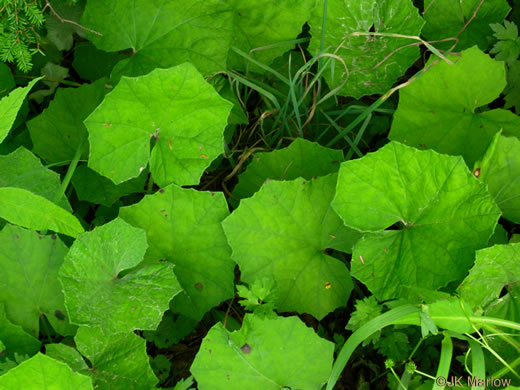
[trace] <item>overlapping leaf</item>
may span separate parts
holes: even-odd
[[[66,390],[70,389],[81,390],[93,390],[92,381],[88,376],[73,371],[64,363],[60,362],[40,353],[30,359],[23,362],[19,365],[0,377],[0,389],[5,390],[21,389],[34,390]]]
[[[80,165],[74,172],[72,179],[72,183],[80,200],[87,201],[109,207],[122,197],[135,192],[142,192],[147,178],[148,171],[144,170],[138,177],[122,183],[117,186],[110,180],[100,175],[85,165]]]
[[[116,73],[132,76],[145,74],[157,67],[166,68],[186,62],[192,62],[198,70],[205,75],[224,70],[231,36],[231,14],[225,2],[217,0],[191,0],[180,2],[172,0],[120,0],[116,2],[109,2],[102,0],[88,0],[82,19],[82,24],[102,34],[103,35],[88,34],[91,41],[100,49],[110,52],[131,49],[133,56],[117,65]]]
[[[36,78],[29,83],[26,87],[21,88],[17,88],[11,92],[8,96],[4,96],[0,102],[0,143],[6,138],[8,134],[25,99],[31,88],[42,78]]]
[[[0,179],[0,187],[12,187],[25,189],[33,193],[52,201],[58,192],[61,185],[60,178],[58,174],[46,168],[41,164],[40,160],[25,148],[21,147],[15,151],[5,156],[0,156],[0,172],[2,172]],[[58,205],[68,211],[72,211],[71,207],[67,199],[63,197],[58,203]]]
[[[374,35],[356,36],[352,33],[366,34],[370,32],[419,36],[424,22],[411,0],[360,0],[356,1],[342,0],[329,1],[327,4],[325,33],[322,32],[324,5],[324,0],[319,0],[310,21],[312,38],[310,45],[310,51],[317,56],[321,51],[338,54],[342,61],[336,59],[330,67],[325,69],[324,76],[331,88],[341,87],[339,95],[358,97],[378,93],[385,93],[392,85],[419,57],[419,49],[415,46],[407,46],[414,41],[402,37]]]
[[[50,230],[70,236],[75,237],[79,234],[84,231],[80,223],[72,214],[43,197],[21,188],[9,187],[2,187],[0,190],[0,217],[11,223],[36,230]]]
[[[494,137],[483,159],[475,165],[475,172],[482,181],[487,184],[490,192],[503,213],[504,217],[516,223],[520,223],[520,141],[515,137],[503,137],[499,132]]]
[[[291,181],[269,181],[251,198],[242,200],[240,206],[222,223],[233,252],[233,258],[240,266],[242,280],[250,284],[261,277],[272,277],[276,282],[279,297],[274,306],[281,311],[296,311],[302,313],[309,313],[320,319],[336,308],[345,305],[353,285],[348,270],[341,261],[328,255],[325,251],[328,247],[350,253],[353,244],[359,237],[358,233],[345,227],[340,219],[329,206],[334,194],[337,175],[332,174],[309,181],[298,179]]]
[[[171,303],[172,310],[198,320],[210,309],[224,300],[233,297],[234,264],[230,257],[230,250],[220,223],[229,214],[223,194],[196,191],[191,189],[184,189],[171,185],[152,195],[147,196],[138,204],[121,208],[120,217],[131,224],[146,231],[149,246],[146,256],[147,261],[154,262],[163,259],[175,264],[174,271],[184,292],[178,295]]]
[[[231,45],[237,48],[259,62],[270,65],[274,59],[295,46],[294,41],[302,31],[304,24],[309,20],[311,11],[315,2],[311,0],[285,0],[281,1],[271,0],[257,0],[245,2],[241,0],[228,0],[232,17],[232,32]],[[247,69],[262,72],[261,68],[249,62],[231,49],[227,61],[227,68],[241,70]]]
[[[461,57],[450,56],[451,61],[456,61],[454,66],[442,61],[428,70],[426,74],[405,88],[401,89],[399,104],[394,116],[389,138],[421,149],[430,148],[442,153],[463,156],[469,166],[481,158],[494,135],[503,127],[505,134],[520,136],[520,118],[509,111],[501,109],[479,112],[481,108],[490,103],[498,97],[506,85],[504,64],[493,60],[474,46],[462,52]]]
[[[41,344],[38,339],[25,332],[21,326],[13,324],[6,316],[5,308],[3,303],[0,303],[0,339],[4,345],[5,351],[2,355],[12,360],[15,358],[15,354],[31,356],[35,354],[40,350]]]
[[[107,390],[153,389],[158,381],[149,365],[149,359],[146,353],[146,341],[133,333],[119,333],[107,336],[98,328],[80,327],[74,339],[78,350],[82,354],[92,363],[92,368],[83,371],[91,376],[96,389]]]
[[[204,339],[193,364],[191,370],[201,390],[209,389],[213,390],[226,389],[277,390],[283,388],[295,388],[304,390],[319,389],[326,382],[332,367],[334,344],[319,337],[297,317],[267,319],[248,314],[240,331],[229,333],[220,322],[215,325]]]
[[[186,63],[170,69],[157,69],[145,76],[133,78],[123,78],[115,88],[85,122],[89,132],[90,150],[89,167],[112,180],[116,184],[138,176],[146,167],[149,161],[152,175],[155,181],[162,186],[174,183],[181,185],[189,185],[198,184],[202,173],[217,156],[223,152],[223,134],[232,104],[221,98],[192,65]],[[150,156],[150,140],[155,144]]]
[[[87,371],[88,367],[85,361],[79,352],[74,348],[65,344],[59,343],[61,344],[46,344],[45,347],[46,355],[53,358],[61,361],[65,363],[76,372],[81,371]]]
[[[26,123],[28,127],[34,147],[33,151],[49,163],[60,163],[72,160],[78,147],[86,135],[86,129],[83,122],[87,117],[102,101],[105,93],[104,83],[100,81],[93,84],[87,84],[77,88],[58,89],[54,98],[47,109],[41,114]],[[88,148],[85,148],[81,156],[85,160],[88,156]]]
[[[9,225],[0,232],[0,267],[4,270],[0,275],[0,302],[4,303],[8,319],[14,323],[21,326],[33,336],[38,337],[39,333],[39,321],[41,316],[45,315],[56,331],[64,335],[73,334],[74,328],[69,325],[65,311],[63,294],[57,278],[58,271],[63,261],[67,248],[57,236],[41,236],[36,232]]]
[[[457,37],[458,41],[456,48],[460,50],[468,48],[476,44],[483,50],[487,49],[489,45],[488,37],[492,35],[492,31],[489,25],[493,23],[501,23],[508,14],[510,10],[507,0],[461,0],[457,1],[447,0],[425,0],[423,16],[427,22],[423,30],[423,35],[429,40],[439,40]],[[449,41],[449,47],[456,41]]]
[[[340,169],[337,191],[332,205],[348,226],[369,233],[355,244],[351,266],[352,275],[361,281],[381,300],[407,296],[414,286],[431,289],[437,289],[463,277],[472,264],[475,250],[486,246],[500,215],[500,211],[487,191],[486,186],[476,180],[461,158],[441,155],[433,151],[421,151],[393,142],[374,153],[370,153],[360,159],[343,163]],[[384,230],[395,224],[399,225],[392,230]]]
[[[504,286],[513,286],[520,283],[520,243],[515,244],[503,245],[496,245],[490,248],[483,249],[477,252],[475,264],[468,275],[464,280],[459,289],[461,296],[472,305],[475,307],[479,306],[484,307],[494,300],[498,298]],[[484,280],[486,288],[482,288]]]
[[[308,180],[315,176],[321,176],[335,172],[339,169],[339,164],[343,159],[343,154],[341,150],[328,149],[302,138],[297,138],[289,147],[270,152],[256,153],[245,171],[239,175],[239,181],[233,191],[233,196],[240,199],[246,198],[251,196],[260,189],[263,184],[267,179],[278,180],[291,180],[301,177]]]
[[[82,235],[72,245],[59,272],[59,279],[63,286],[66,307],[72,322],[79,325],[99,326],[106,334],[120,332],[130,332],[136,329],[156,329],[165,310],[167,310],[169,301],[181,290],[173,273],[173,266],[167,263],[155,264],[137,268],[122,275],[123,271],[136,267],[143,259],[147,246],[145,232],[129,225],[121,219],[117,219]]]
[[[113,72],[118,79],[120,75],[135,76],[145,74],[155,68],[166,68],[186,62],[191,62],[202,73],[206,75],[225,70],[227,62],[228,68],[245,70],[247,61],[229,48],[233,46],[251,55],[255,59],[268,65],[278,56],[295,46],[293,42],[301,32],[303,26],[308,19],[313,4],[311,0],[298,1],[294,0],[286,0],[279,2],[272,0],[258,0],[247,2],[236,0],[223,1],[215,0],[205,1],[191,0],[180,3],[173,0],[148,1],[144,0],[134,1],[126,0],[110,3],[99,0],[94,0],[87,3],[82,23],[103,35],[88,34],[92,41],[98,48],[110,52],[128,49],[132,50],[133,56],[117,64]],[[255,70],[261,69],[253,66]]]

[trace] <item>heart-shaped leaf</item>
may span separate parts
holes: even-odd
[[[181,185],[197,185],[203,172],[217,156],[223,152],[223,134],[232,104],[220,97],[213,88],[191,64],[186,63],[170,69],[157,69],[147,75],[134,78],[124,77],[103,102],[85,121],[89,133],[90,149],[89,167],[112,180],[116,184],[138,176],[150,162],[151,172],[155,182],[162,186],[174,183]],[[155,144],[150,155],[150,141]]]
[[[308,181],[300,178],[292,181],[269,181],[251,198],[242,200],[240,206],[222,223],[233,252],[232,258],[240,265],[242,280],[250,284],[263,277],[270,277],[275,280],[279,298],[274,307],[281,311],[296,311],[302,313],[309,313],[320,319],[338,307],[345,305],[353,287],[348,270],[343,262],[327,254],[325,250],[329,248],[350,252],[353,245],[360,236],[357,232],[345,227],[340,219],[330,207],[330,203],[334,195],[337,175],[333,174]]]
[[[354,247],[351,268],[352,275],[364,283],[378,299],[405,298],[415,286],[430,289],[440,288],[452,281],[462,279],[472,264],[475,250],[486,246],[500,215],[500,211],[484,185],[476,180],[461,158],[441,155],[433,151],[420,151],[392,141],[376,152],[367,154],[363,158],[343,163],[340,169],[337,190],[333,203],[334,208],[348,226],[368,233]],[[396,224],[392,230],[384,230]]]
[[[125,272],[140,264],[147,248],[145,232],[131,226],[121,219],[117,219],[82,235],[72,245],[59,272],[59,277],[65,296],[65,303],[72,322],[79,325],[100,326],[105,333],[130,332],[136,329],[154,330],[158,325],[164,312],[168,309],[168,302],[181,290],[173,273],[173,265],[166,263],[149,265]]]

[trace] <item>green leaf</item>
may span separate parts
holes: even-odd
[[[490,239],[487,246],[489,247],[494,245],[501,244],[507,244],[508,242],[508,232],[503,228],[501,224],[497,224],[495,231],[493,235]]]
[[[31,356],[35,354],[40,350],[41,344],[38,339],[25,332],[21,326],[13,324],[6,316],[5,308],[3,303],[0,303],[0,337],[5,349],[4,353],[0,353],[3,356],[7,357],[8,359],[15,360],[17,354],[19,354]]]
[[[486,0],[482,2],[479,0],[461,0],[457,1],[449,0],[424,0],[424,7],[425,10],[423,16],[426,20],[426,24],[423,30],[423,34],[427,40],[439,40],[456,37],[458,38],[457,50],[466,49],[476,44],[483,50],[487,49],[489,45],[488,37],[493,33],[489,25],[493,23],[501,23],[508,14],[510,10],[507,0]],[[456,42],[450,40],[445,47],[450,47]],[[467,24],[474,14],[476,15],[469,24]]]
[[[454,66],[441,61],[420,78],[401,90],[398,108],[395,113],[389,138],[421,149],[430,148],[442,153],[454,155],[462,155],[470,167],[483,155],[493,136],[502,128],[507,134],[520,136],[520,118],[509,111],[501,109],[479,112],[481,108],[490,103],[498,97],[506,85],[504,64],[495,61],[475,47],[462,52],[461,57],[450,56],[450,60],[457,61]]]
[[[130,49],[133,53],[132,57],[119,63],[115,71],[120,74],[135,76],[145,74],[156,68],[166,68],[186,62],[191,62],[202,73],[206,75],[225,70],[226,61],[231,35],[231,15],[225,2],[214,0],[190,0],[182,2],[167,0],[119,0],[115,2],[108,2],[104,0],[88,0],[81,22],[83,25],[103,35],[88,33],[87,35],[97,48],[110,52]]]
[[[234,289],[234,263],[230,258],[230,250],[220,222],[229,214],[223,194],[196,191],[192,189],[182,189],[172,184],[152,195],[147,195],[140,203],[120,209],[120,217],[131,224],[146,231],[149,247],[145,257],[147,262],[155,262],[159,260],[166,260],[176,265],[174,271],[184,292],[175,297],[171,304],[171,309],[199,321],[206,312],[223,301],[232,297]]]
[[[0,63],[0,98],[2,98],[8,94],[15,86],[15,82],[10,68],[5,64],[4,63]]]
[[[518,60],[509,65],[507,78],[508,82],[506,89],[504,91],[505,99],[505,103],[504,108],[510,108],[514,107],[517,113],[520,113],[520,62]]]
[[[507,320],[516,322],[520,322],[520,283],[508,285],[508,292],[507,294],[488,305],[485,314],[490,317],[506,319]]]
[[[424,305],[423,312],[427,312],[430,318],[437,327],[460,333],[473,333],[474,329],[469,318],[473,315],[472,311],[464,301],[454,297],[447,300],[442,300],[428,305]],[[421,312],[412,313],[395,321],[392,323],[399,326],[404,324],[422,326]]]
[[[102,102],[105,91],[103,80],[90,85],[86,84],[78,88],[59,88],[54,98],[42,114],[27,122],[27,126],[29,130],[34,147],[33,151],[49,163],[67,162],[72,160],[81,141],[86,133],[86,129],[83,123],[84,119]],[[82,160],[88,158],[88,148],[85,148],[81,156]]]
[[[51,12],[46,17],[45,24],[48,39],[60,50],[69,50],[72,48],[74,39],[73,34],[76,34],[83,38],[85,37],[85,30],[78,25],[78,23],[82,15],[84,6],[83,1],[74,5],[68,4],[66,0],[52,0],[52,6],[56,14]],[[59,15],[61,20],[55,15]]]
[[[520,38],[518,35],[518,29],[515,23],[505,20],[504,25],[498,24],[491,24],[490,26],[495,33],[494,36],[499,40],[489,53],[496,54],[496,60],[504,61],[509,64],[513,63],[520,55]]]
[[[489,303],[498,298],[504,286],[511,286],[516,283],[520,283],[520,275],[518,271],[520,268],[520,243],[515,244],[503,245],[497,245],[477,251],[475,264],[468,275],[464,280],[459,288],[460,296],[475,308],[479,306],[486,307]],[[482,287],[485,282],[485,288]]]
[[[403,332],[395,331],[384,336],[386,337],[381,338],[378,344],[378,352],[384,356],[391,359],[395,361],[401,361],[406,359],[411,351],[411,345],[408,339],[408,336]]]
[[[76,47],[74,51],[74,59],[72,66],[81,78],[87,80],[94,81],[104,77],[108,77],[111,70],[117,62],[119,60],[127,57],[121,53],[109,53],[102,50],[98,50],[89,40],[84,42],[76,42]]]
[[[88,201],[92,203],[99,204],[109,207],[111,206],[122,197],[135,192],[144,192],[144,188],[148,173],[145,169],[138,177],[122,183],[117,186],[110,180],[100,175],[85,165],[79,165],[76,169],[72,178],[72,183],[76,191],[79,200]]]
[[[8,96],[4,96],[0,101],[0,143],[6,138],[10,130],[27,95],[31,89],[42,77],[32,80],[25,88],[15,88]]]
[[[277,293],[274,280],[268,277],[263,277],[265,278],[258,279],[253,282],[249,288],[243,285],[237,285],[237,295],[244,300],[238,301],[246,310],[253,311],[255,315],[263,316],[268,315],[277,315],[273,313],[274,307],[274,303],[277,298]]]
[[[123,272],[139,265],[143,259],[147,246],[145,231],[131,226],[121,219],[117,219],[79,236],[70,249],[59,272],[59,279],[62,284],[65,297],[65,302],[71,321],[76,324],[102,328],[105,333],[130,332],[136,329],[156,330],[164,311],[168,310],[168,303],[181,289],[173,273],[173,265],[166,263],[149,265],[127,272]]]
[[[30,94],[28,99],[33,99],[39,104],[43,103],[44,98],[53,94],[58,87],[61,81],[62,81],[69,76],[68,72],[68,68],[66,68],[51,62],[48,62],[41,70],[41,74],[44,78],[42,82],[50,88],[45,89],[41,89],[37,91]]]
[[[297,138],[287,148],[279,149],[270,152],[256,153],[245,171],[239,175],[238,182],[233,191],[233,196],[239,199],[247,198],[251,196],[260,189],[267,179],[278,180],[292,180],[301,177],[308,180],[315,176],[322,176],[339,171],[339,162],[343,161],[343,151],[325,148],[316,143],[308,141],[302,138]]]
[[[0,267],[4,270],[0,275],[0,302],[4,303],[8,319],[14,323],[21,326],[33,336],[38,337],[39,333],[39,320],[44,314],[56,331],[64,335],[73,334],[74,328],[68,324],[61,287],[57,279],[58,270],[68,249],[56,236],[42,236],[35,232],[11,225],[7,225],[0,233]]]
[[[0,217],[11,223],[35,230],[50,230],[73,237],[84,231],[80,223],[72,214],[43,197],[21,188],[8,187],[0,188]]]
[[[154,343],[160,349],[169,348],[180,341],[194,330],[198,322],[188,317],[178,314],[174,314],[170,311],[166,311],[160,323],[155,331],[143,331],[143,336],[146,340]]]
[[[490,194],[494,197],[495,201],[502,211],[504,217],[516,223],[520,223],[520,140],[515,137],[503,137],[499,132],[494,137],[482,161],[476,164],[474,172],[476,172],[480,180],[487,184]]]
[[[15,389],[34,390],[66,390],[70,389],[81,390],[93,390],[92,382],[89,377],[73,371],[64,363],[60,362],[42,354],[39,353],[30,359],[25,361],[2,376],[0,376],[0,389],[11,390]]]
[[[452,281],[462,279],[472,264],[475,250],[486,246],[500,215],[500,211],[487,191],[486,186],[478,182],[465,165],[462,158],[441,155],[433,151],[419,151],[396,142],[392,142],[376,152],[367,154],[363,158],[343,163],[340,169],[336,195],[332,205],[348,226],[368,233],[354,247],[351,265],[352,275],[364,283],[379,300],[406,297],[415,286],[428,289],[438,289]],[[397,223],[397,230],[384,230]]]
[[[233,32],[231,45],[239,49],[254,59],[266,65],[270,65],[276,57],[283,55],[287,51],[293,49],[295,45],[294,41],[300,34],[304,25],[309,19],[314,4],[314,0],[286,0],[282,2],[274,0],[257,0],[245,2],[241,0],[231,0],[227,2],[232,8],[231,13],[233,17]],[[251,63],[247,64],[247,60],[230,49],[227,63],[228,69],[243,70],[247,69],[263,73],[261,68]]]
[[[241,280],[251,285],[255,280],[266,276],[274,279],[278,290],[278,299],[274,306],[281,311],[296,311],[300,313],[309,313],[320,319],[338,307],[345,305],[353,287],[348,270],[343,262],[326,254],[325,249],[330,248],[346,252],[350,251],[359,234],[345,227],[339,218],[330,207],[330,202],[334,196],[337,174],[330,175],[307,181],[301,178],[291,181],[269,181],[251,198],[242,200],[240,206],[222,223],[233,252],[232,258],[239,264],[241,272]]]
[[[52,202],[56,194],[60,188],[61,184],[59,175],[43,166],[38,158],[25,148],[19,147],[18,149],[6,156],[0,156],[0,187],[12,187],[24,189],[41,196]],[[71,207],[66,197],[62,197],[57,205],[68,211],[72,211]]]
[[[284,388],[290,388],[306,390],[321,388],[331,371],[334,347],[333,343],[320,338],[297,317],[266,319],[259,318],[253,315],[246,315],[242,328],[238,331],[228,333],[220,322],[215,325],[204,339],[190,371],[194,375],[200,390],[210,389],[215,390],[223,389],[278,390]]]
[[[223,134],[232,104],[220,97],[193,66],[186,63],[170,69],[157,69],[145,76],[133,78],[124,77],[98,108],[84,121],[89,131],[90,151],[89,167],[112,180],[116,184],[138,176],[146,167],[150,159],[151,172],[155,182],[162,186],[174,183],[181,185],[197,185],[203,172],[217,156],[223,152]],[[152,138],[155,144],[150,156],[150,142]]]
[[[79,352],[74,348],[68,345],[62,344],[46,344],[45,347],[46,355],[55,359],[63,362],[67,364],[70,368],[76,372],[89,369],[85,361]]]
[[[119,333],[111,335],[104,335],[101,329],[97,328],[80,327],[75,338],[77,348],[92,364],[92,368],[83,371],[92,376],[95,388],[99,390],[153,389],[158,381],[149,364],[149,359],[146,353],[146,341],[133,333]]]
[[[353,331],[356,331],[368,322],[382,314],[382,306],[378,304],[377,300],[374,296],[370,296],[362,299],[357,300],[355,304],[355,311],[352,313],[345,329]],[[367,337],[363,342],[363,346],[367,345],[371,342],[375,343],[379,338],[381,334],[380,330]]]
[[[334,53],[343,61],[336,59],[325,70],[323,74],[331,88],[341,87],[338,93],[345,96],[359,97],[378,93],[385,93],[396,81],[419,57],[419,50],[417,46],[403,47],[417,41],[400,37],[388,36],[351,35],[355,32],[364,33],[374,32],[385,34],[397,34],[419,36],[424,22],[410,0],[359,0],[354,2],[348,1],[329,1],[327,10],[325,32],[323,39],[323,52]],[[324,0],[319,0],[310,21],[312,38],[309,49],[313,55],[321,53]],[[322,58],[322,66],[330,59]]]

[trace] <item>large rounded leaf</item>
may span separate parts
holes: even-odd
[[[41,236],[36,232],[9,225],[0,232],[0,267],[2,271],[0,275],[0,302],[4,303],[8,319],[14,323],[21,326],[34,337],[38,337],[40,319],[44,314],[57,332],[65,335],[73,334],[74,328],[69,325],[65,313],[64,298],[57,278],[58,272],[68,248],[55,236]]]
[[[7,390],[21,389],[28,390],[67,390],[71,389],[80,390],[93,390],[92,381],[89,377],[73,371],[64,363],[60,362],[40,353],[30,359],[23,362],[19,365],[0,377],[0,390]]]
[[[173,266],[167,263],[157,264],[141,267],[121,275],[123,271],[136,267],[142,260],[147,247],[145,232],[131,226],[119,218],[80,236],[71,247],[59,272],[59,279],[63,286],[66,307],[72,322],[79,325],[100,326],[105,333],[130,332],[136,329],[145,329],[152,330],[157,327],[173,296],[181,291],[173,272]]]
[[[329,205],[334,195],[337,174],[333,174],[308,181],[301,179],[290,181],[269,181],[251,198],[242,200],[240,206],[222,223],[233,252],[233,258],[240,266],[242,280],[250,284],[261,277],[271,277],[275,280],[279,298],[274,306],[281,311],[296,311],[300,313],[309,313],[320,319],[335,309],[346,304],[352,288],[352,283],[347,267],[339,260],[328,255],[325,251],[328,247],[350,253],[353,244],[359,237],[358,233],[346,228]]]
[[[104,335],[101,329],[97,328],[80,327],[74,339],[79,352],[90,360],[92,367],[83,372],[92,376],[96,390],[109,390],[148,389],[154,388],[158,381],[149,364],[149,358],[146,352],[146,341],[133,333],[119,333],[111,335]]]
[[[224,197],[221,193],[200,192],[190,189],[182,189],[173,185],[160,190],[156,194],[147,196],[138,204],[121,208],[120,215],[124,220],[146,231],[149,247],[146,256],[147,261],[154,262],[163,259],[175,264],[174,271],[184,291],[173,300],[171,305],[172,309],[198,321],[210,309],[224,300],[233,297],[234,264],[230,257],[230,250],[220,223],[229,213]]]
[[[393,36],[353,36],[355,32],[366,33],[373,32],[387,34],[397,34],[419,36],[424,22],[410,0],[338,0],[328,1],[324,35],[322,31],[324,6],[324,0],[319,0],[310,21],[312,38],[309,49],[315,55],[319,54],[322,48],[322,34],[323,36],[323,50],[327,53],[336,53],[344,63],[336,59],[331,67],[327,68],[323,74],[331,88],[341,87],[339,94],[358,98],[362,96],[386,92],[392,85],[419,57],[419,50],[417,46],[404,47],[415,41]],[[328,59],[324,57],[322,64],[326,63]]]
[[[421,151],[393,142],[374,153],[368,154],[362,158],[343,163],[340,169],[336,196],[332,205],[348,226],[367,232],[374,232],[364,236],[354,247],[351,268],[352,275],[361,281],[381,300],[405,297],[414,286],[431,289],[440,288],[455,280],[463,278],[473,262],[475,250],[486,246],[500,215],[500,211],[484,185],[476,180],[461,158],[441,155],[433,151]],[[384,230],[395,224],[399,225],[393,230]]]
[[[401,89],[398,108],[395,113],[389,138],[421,149],[430,148],[442,153],[454,155],[462,155],[470,166],[483,155],[494,135],[503,127],[504,133],[520,136],[520,118],[509,111],[500,109],[482,112],[478,112],[480,107],[484,107],[498,97],[506,85],[504,63],[496,62],[477,48],[473,47],[462,52],[461,57],[450,56],[451,61],[457,61],[453,66],[443,62],[436,64],[424,75],[405,88]]]
[[[326,381],[332,369],[334,344],[319,337],[299,319],[295,317],[270,319],[247,315],[241,330],[230,333],[219,323],[215,325],[204,339],[190,371],[196,379],[200,390],[220,390],[237,389],[260,390],[277,390],[285,388],[308,390],[318,390]]]
[[[520,223],[520,141],[515,137],[504,137],[497,133],[489,147],[482,161],[476,164],[475,168],[475,172],[482,181],[487,184],[490,192],[494,197],[496,202],[502,211],[504,217],[516,223]]]
[[[124,77],[98,108],[84,121],[89,131],[90,151],[89,167],[109,178],[116,184],[138,176],[147,166],[149,159],[153,178],[161,186],[173,183],[181,185],[192,185],[198,183],[203,172],[217,156],[223,152],[223,134],[232,104],[219,96],[213,88],[192,65],[186,63],[170,69],[157,69],[145,76],[133,78]],[[150,141],[155,145],[150,156]]]
[[[503,245],[497,245],[477,251],[475,264],[468,275],[464,280],[458,290],[463,298],[475,307],[485,307],[491,302],[499,297],[504,286],[514,286],[520,283],[520,243],[515,244]],[[483,281],[485,281],[485,288],[483,288]]]

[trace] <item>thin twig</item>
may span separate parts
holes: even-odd
[[[99,36],[100,36],[104,35],[94,30],[88,28],[72,20],[66,19],[61,17],[54,9],[51,4],[49,0],[44,0],[46,1],[46,3],[42,10],[42,14],[48,7],[51,11],[61,23],[68,23],[74,25],[79,28],[88,32],[90,32]]]

